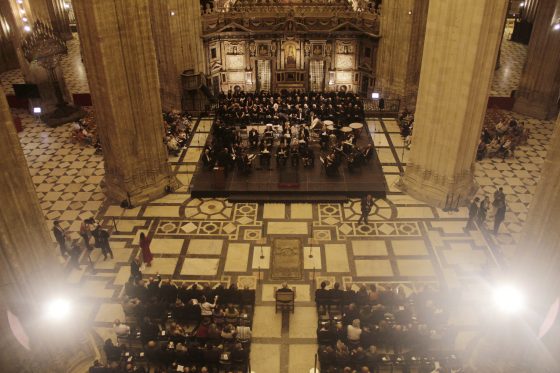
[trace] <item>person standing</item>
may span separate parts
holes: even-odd
[[[70,263],[75,269],[80,270],[79,259],[82,251],[78,243],[77,242],[73,242],[72,247],[70,254]]]
[[[89,225],[88,223],[89,219],[85,219],[87,220],[83,220],[81,224],[79,233],[80,235],[83,239],[87,250],[91,251],[93,249],[92,248],[89,241],[91,232],[90,231]]]
[[[496,213],[494,219],[494,230],[493,232],[496,236],[498,233],[498,231],[501,224],[504,220],[505,219],[506,205],[505,200],[502,200],[500,204],[496,207]]]
[[[474,220],[477,218],[479,209],[478,202],[481,200],[477,197],[475,197],[475,198],[468,207],[469,215],[467,224],[466,229],[471,230],[475,228]]]
[[[505,195],[501,186],[499,189],[494,192],[494,197],[493,195],[494,201],[493,199],[492,206],[496,209],[497,209],[501,206],[502,202],[505,203]]]
[[[108,253],[111,257],[111,259],[115,259],[111,248],[110,245],[109,239],[110,235],[108,231],[98,226],[97,231],[98,241],[101,249],[104,256],[104,260],[107,260]]]
[[[136,281],[142,279],[142,273],[140,269],[141,266],[140,261],[138,257],[135,257],[131,263],[131,277]]]
[[[142,257],[144,262],[147,266],[151,266],[151,263],[153,259],[153,256],[151,252],[150,247],[151,239],[147,238],[145,234],[141,231],[140,238],[140,245],[142,252]]]
[[[481,202],[478,210],[477,221],[480,226],[484,226],[484,224],[486,220],[488,210],[490,206],[490,201],[488,196],[485,196],[485,197]]]
[[[366,195],[368,196],[362,198],[361,203],[361,215],[358,221],[358,224],[360,224],[362,220],[363,220],[365,224],[368,224],[368,217],[371,211],[373,204],[373,202],[371,194]]]
[[[57,242],[58,243],[60,248],[61,254],[64,257],[68,255],[68,251],[66,247],[66,234],[65,230],[61,227],[60,226],[60,222],[56,219],[53,224],[53,233]]]

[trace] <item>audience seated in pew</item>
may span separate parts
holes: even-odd
[[[231,369],[246,369],[250,349],[252,317],[255,300],[255,290],[239,289],[234,283],[227,289],[221,283],[215,286],[183,283],[179,287],[173,282],[157,275],[145,281],[131,278],[125,287],[125,296],[123,306],[127,320],[126,324],[115,320],[115,329],[119,329],[118,346],[113,345],[111,341],[107,341],[105,349],[111,357],[120,369],[126,369],[126,364],[131,363],[139,369],[146,363],[162,369],[176,369],[181,366],[188,367],[189,371],[203,372],[203,368],[210,372],[216,372],[219,366],[227,366]],[[207,298],[215,301],[211,303],[206,301]]]
[[[419,363],[428,373],[432,371],[436,360],[449,372],[460,367],[460,363],[448,348],[455,335],[447,324],[447,294],[429,287],[425,287],[407,297],[402,286],[393,287],[386,284],[381,292],[373,283],[368,287],[364,284],[341,290],[340,284],[336,282],[330,290],[326,282],[322,282],[315,292],[315,299],[319,316],[317,334],[319,359],[322,372],[352,372],[364,369],[373,372],[383,366],[415,366]]]

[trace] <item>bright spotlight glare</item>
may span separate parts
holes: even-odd
[[[513,314],[517,313],[523,309],[524,305],[524,298],[520,291],[514,287],[510,285],[501,285],[494,290],[494,301],[497,308],[501,311],[508,314]]]
[[[62,298],[56,298],[47,303],[45,309],[45,317],[49,319],[57,321],[61,320],[65,318],[70,314],[71,308],[71,304],[69,300]]]

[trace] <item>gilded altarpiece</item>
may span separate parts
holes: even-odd
[[[343,2],[331,2],[327,0],[317,0],[313,2],[293,1],[273,5],[249,0],[238,0],[234,5],[227,8],[214,7],[212,11],[203,13],[203,36],[209,63],[207,75],[214,92],[241,89],[245,91],[267,90],[278,92],[284,89],[295,89],[320,91],[345,90],[367,94],[373,88],[375,76],[375,64],[378,42],[379,22],[376,14],[368,11],[357,11]]]

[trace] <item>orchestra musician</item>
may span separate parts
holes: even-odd
[[[266,169],[270,170],[270,162],[271,156],[270,151],[268,146],[264,146],[264,147],[260,152],[260,163],[261,169]]]
[[[285,166],[287,162],[288,156],[288,149],[285,144],[280,144],[280,145],[277,150],[276,154],[276,158],[277,166],[281,166],[279,165]]]
[[[208,148],[206,148],[202,157],[202,159],[204,167],[205,168],[209,170],[213,169],[215,164],[215,160],[211,153],[210,149]]]
[[[252,128],[249,132],[248,136],[249,140],[249,144],[252,149],[253,147],[253,149],[257,147],[259,140],[259,136],[258,132],[256,128]]]

